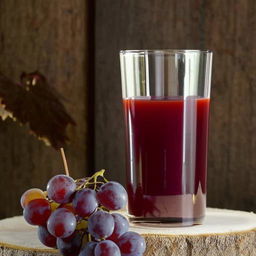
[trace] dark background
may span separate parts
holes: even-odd
[[[72,143],[65,148],[72,175],[76,178],[87,175],[101,168],[109,169],[109,177],[124,182],[124,142],[119,63],[119,49],[172,48],[211,49],[214,53],[209,148],[208,175],[208,206],[256,211],[256,133],[256,46],[256,1],[252,0],[136,0],[99,0],[95,1],[69,0],[0,0],[0,71],[17,80],[22,71],[29,72],[38,70],[45,74],[50,82],[65,99],[64,104],[75,119],[78,125],[71,131]],[[63,171],[60,154],[30,135],[26,127],[22,127],[11,121],[0,122],[0,218],[20,214],[19,198],[22,192],[31,187],[44,188],[50,177]]]

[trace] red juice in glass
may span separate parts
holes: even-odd
[[[126,132],[126,140],[128,151],[128,164],[127,168],[137,170],[128,173],[127,182],[127,187],[129,198],[129,213],[138,219],[139,217],[146,218],[150,221],[153,218],[161,218],[162,223],[166,217],[169,222],[171,217],[173,221],[184,222],[194,219],[194,221],[199,220],[204,216],[206,188],[207,148],[209,105],[209,98],[189,97],[185,100],[181,97],[172,98],[154,97],[149,99],[145,98],[132,98],[123,100],[125,116]],[[186,150],[189,151],[186,157]]]
[[[149,225],[162,223],[174,226],[188,226],[202,223],[205,215],[206,203],[206,183],[207,165],[208,131],[212,52],[199,50],[125,50],[120,52],[122,91],[126,132],[126,154],[127,158],[126,177],[128,196],[128,213],[131,221]]]

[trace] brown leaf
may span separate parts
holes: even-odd
[[[60,102],[59,98],[53,88],[48,83],[45,77],[38,72],[33,72],[33,73],[21,75],[21,84],[17,84],[0,73],[0,103],[4,110],[10,113],[10,116],[23,124],[28,124],[31,130],[39,139],[44,140],[47,144],[51,144],[54,148],[58,149],[64,146],[69,139],[66,133],[67,125],[75,125],[75,123],[71,116],[67,113],[64,105]]]

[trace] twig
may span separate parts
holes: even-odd
[[[62,158],[63,162],[66,175],[69,176],[69,171],[66,158],[65,153],[63,148],[60,148]]]

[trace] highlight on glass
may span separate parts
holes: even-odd
[[[130,219],[135,222],[156,223],[169,223],[175,226],[185,226],[202,223],[205,214],[206,200],[207,153],[208,145],[208,122],[209,116],[212,52],[197,50],[125,50],[120,52],[122,91],[126,132],[127,174],[127,187],[129,198],[129,203],[128,207]]]

